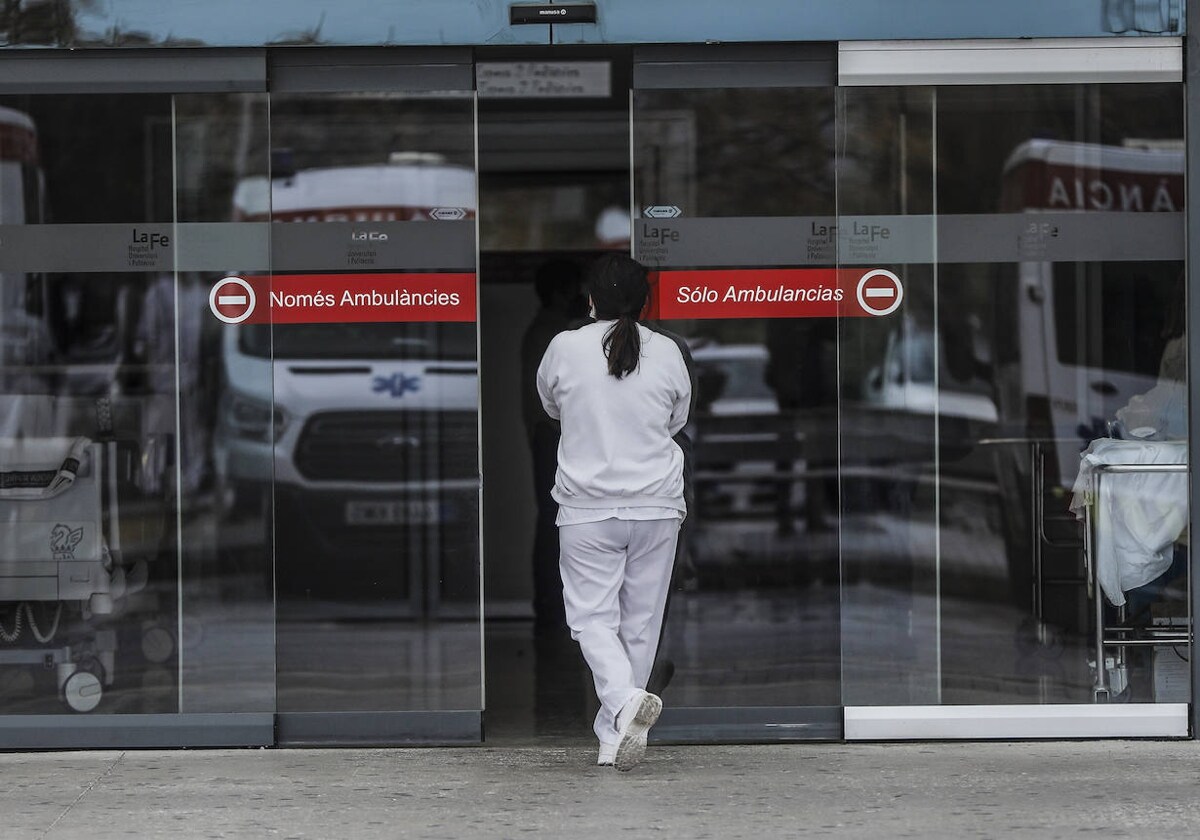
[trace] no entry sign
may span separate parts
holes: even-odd
[[[896,312],[903,300],[903,286],[897,275],[885,269],[734,269],[730,270],[665,270],[651,275],[653,291],[647,317],[666,319],[880,317]]]
[[[257,302],[257,295],[250,283],[240,277],[228,276],[217,282],[210,291],[209,306],[214,316],[225,323],[236,324],[247,320],[253,315]]]
[[[878,316],[888,315],[897,310],[903,301],[903,286],[897,275],[885,269],[874,269],[864,274],[857,283],[856,298],[859,305],[867,314]]]

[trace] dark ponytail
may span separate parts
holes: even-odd
[[[615,321],[605,334],[602,345],[608,364],[608,372],[618,380],[636,371],[641,358],[641,339],[638,327],[638,319],[645,305],[649,290],[646,269],[630,257],[611,252],[600,257],[589,268],[586,280],[587,290],[595,307],[597,319]]]
[[[608,361],[608,369],[610,374],[618,379],[635,371],[639,363],[641,351],[641,341],[636,318],[623,313],[614,323],[605,334],[602,345]]]

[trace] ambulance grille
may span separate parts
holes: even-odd
[[[473,479],[478,477],[477,414],[472,411],[442,412],[434,411],[392,412],[323,412],[309,419],[300,436],[295,455],[296,468],[306,479],[317,481],[398,482],[420,482]]]

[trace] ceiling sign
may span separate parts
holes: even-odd
[[[476,64],[476,78],[478,94],[482,98],[575,98],[579,97],[606,98],[611,95],[611,70],[609,61],[522,61],[518,62],[480,62]]]
[[[597,19],[596,3],[592,2],[579,3],[517,4],[510,6],[510,23],[515,25],[528,24],[595,23]]]

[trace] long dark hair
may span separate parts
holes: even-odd
[[[646,269],[638,262],[623,254],[609,253],[598,258],[589,267],[585,280],[585,285],[594,305],[597,319],[614,319],[614,323],[605,334],[602,345],[608,364],[608,372],[618,380],[634,372],[638,366],[641,354],[641,341],[637,324],[649,292]]]

